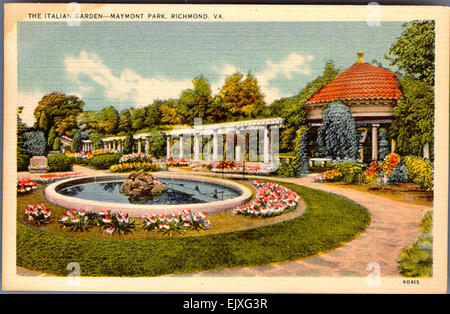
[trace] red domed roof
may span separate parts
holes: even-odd
[[[323,87],[309,99],[309,103],[314,103],[329,102],[337,100],[366,99],[397,99],[403,96],[394,73],[386,69],[368,63],[358,62],[338,75],[337,75],[333,81]]]

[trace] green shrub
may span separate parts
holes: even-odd
[[[421,224],[421,232],[413,244],[404,249],[398,262],[401,274],[408,277],[432,277],[432,248],[433,244],[432,229],[432,211],[426,211]]]
[[[360,184],[364,183],[365,177],[363,166],[360,163],[348,161],[343,162],[333,163],[332,169],[340,172],[342,176],[342,181],[348,184],[354,183],[359,184]]]
[[[110,154],[102,154],[93,156],[90,160],[89,164],[97,169],[104,169],[102,170],[108,169],[113,165],[118,164],[122,154],[112,153],[108,153]]]
[[[48,164],[48,168],[50,172],[71,171],[72,169],[73,164],[73,160],[71,158],[61,154],[57,155],[49,155],[47,158]]]
[[[298,167],[295,166],[293,162],[294,161],[289,162],[289,163],[282,159],[279,167],[277,170],[277,175],[281,177],[297,177],[298,175],[297,170],[298,172]]]
[[[422,160],[422,158],[414,156],[407,156],[403,159],[406,168],[408,172],[409,179],[413,182],[419,185],[424,189],[428,191],[433,190],[433,165],[431,161],[426,161]]]
[[[32,131],[30,132],[25,132],[23,135],[24,148],[26,153],[30,156],[41,156],[45,155],[47,146],[47,141],[46,141],[44,133],[41,131]]]

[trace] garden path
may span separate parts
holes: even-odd
[[[430,209],[429,207],[396,201],[368,193],[314,182],[312,176],[303,178],[288,178],[270,177],[269,179],[294,183],[343,196],[367,208],[371,215],[371,222],[366,231],[354,240],[335,250],[313,257],[295,261],[259,266],[199,272],[187,274],[176,275],[179,276],[306,276],[366,276],[371,272],[367,268],[370,263],[375,262],[380,266],[381,276],[399,276],[399,270],[397,266],[397,262],[403,249],[414,241],[420,230],[420,225],[424,211]]]

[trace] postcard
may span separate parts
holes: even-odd
[[[447,285],[449,98],[449,8],[436,6],[383,6],[374,2],[358,6],[118,4],[72,4],[5,3],[4,41],[5,53],[4,91],[3,243],[2,262],[3,289],[7,291],[61,291],[263,293],[445,293]],[[187,307],[196,307],[191,298]]]

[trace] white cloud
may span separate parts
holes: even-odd
[[[266,60],[266,67],[255,75],[259,83],[261,90],[265,97],[265,102],[269,104],[276,100],[290,95],[283,95],[280,91],[280,89],[272,85],[271,81],[278,77],[282,77],[286,79],[291,80],[294,74],[299,74],[308,75],[312,72],[309,63],[315,58],[311,55],[303,56],[295,53],[291,53],[283,60],[278,63],[276,63],[271,60]],[[216,68],[216,72],[220,73],[221,77],[217,83],[212,84],[212,88],[213,92],[218,92],[223,85],[227,77],[237,72],[245,73],[240,69],[230,64],[226,64],[220,69]]]
[[[40,100],[41,100],[45,93],[36,89],[29,92],[18,92],[18,106],[22,106],[23,108],[21,115],[22,122],[26,124],[26,125],[30,127],[34,125],[35,121],[34,115],[34,111],[38,104]]]
[[[125,69],[117,76],[106,66],[101,58],[94,53],[89,53],[85,51],[81,51],[79,56],[66,56],[64,63],[68,76],[74,80],[78,85],[81,91],[76,95],[90,93],[93,89],[91,85],[92,81],[100,86],[104,89],[105,96],[111,101],[117,101],[138,106],[144,106],[150,104],[156,99],[166,99],[178,96],[182,90],[193,87],[191,80],[172,80],[162,77],[146,78],[129,69]],[[86,76],[89,80],[85,80]]]

